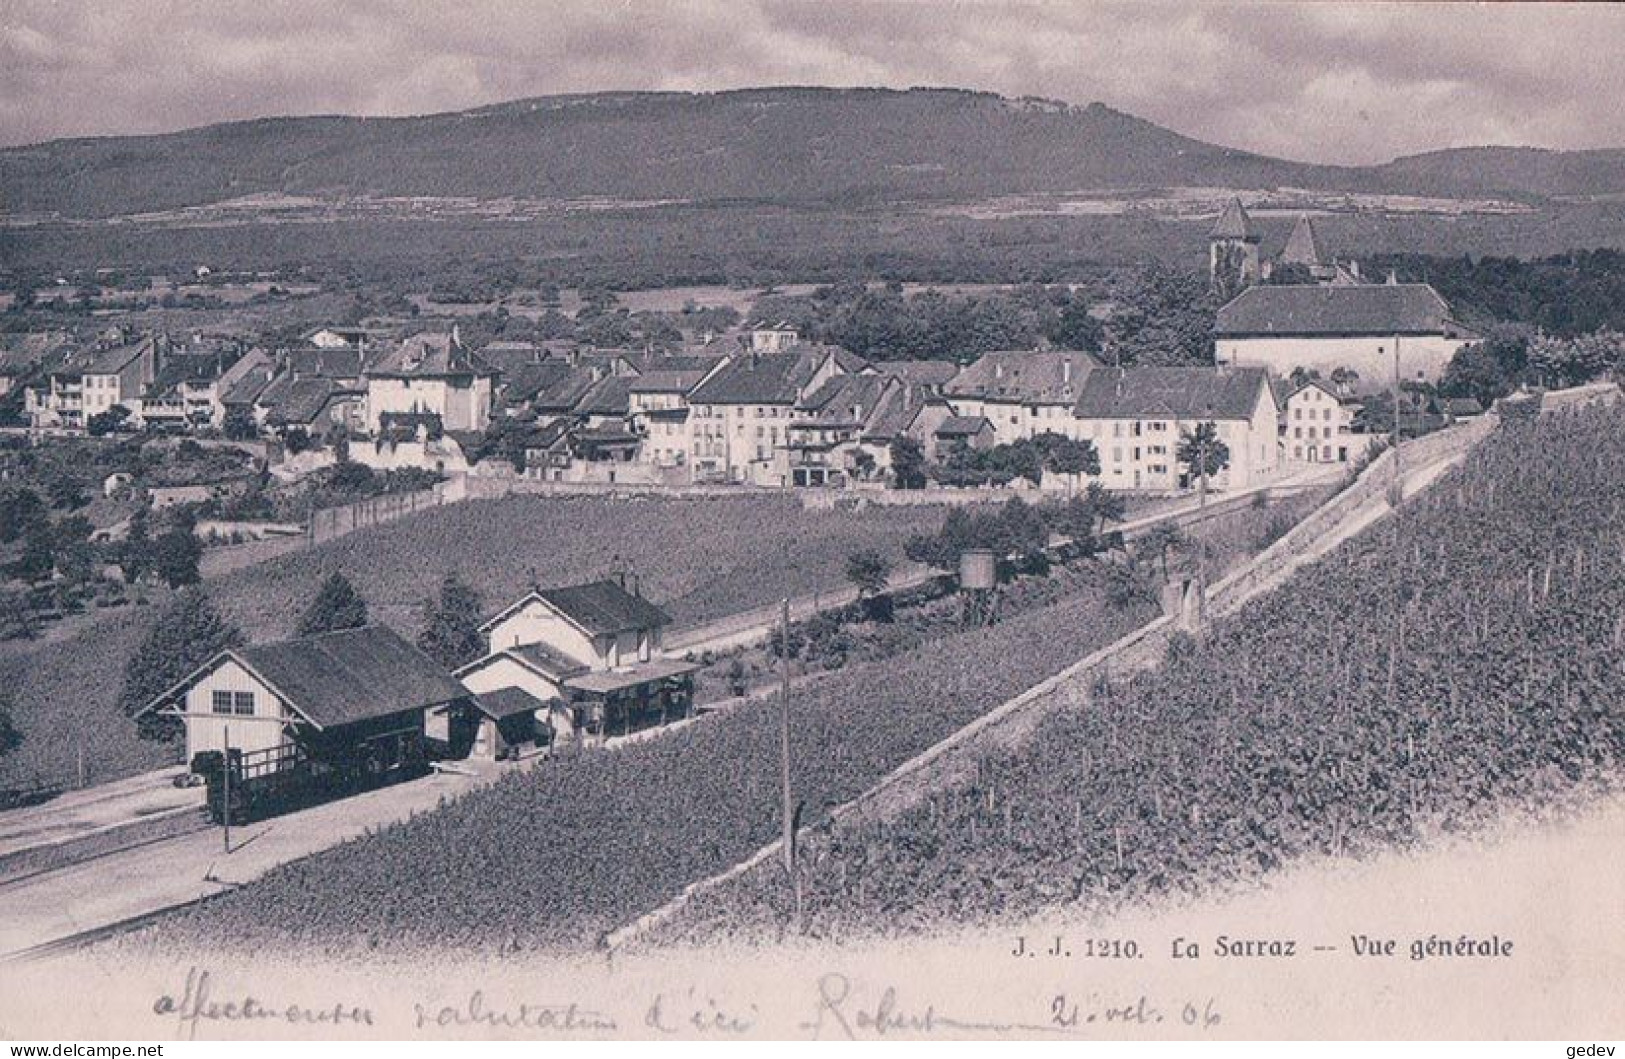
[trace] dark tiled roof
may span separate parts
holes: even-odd
[[[466,697],[470,693],[435,661],[396,634],[383,626],[369,626],[290,641],[245,647],[231,653],[317,725],[326,728],[418,709]]]
[[[1091,373],[1073,410],[1079,419],[1118,419],[1168,417],[1191,419],[1250,419],[1261,391],[1271,392],[1267,373],[1261,368],[1146,367],[1119,369],[1100,369]]]
[[[520,688],[508,687],[480,693],[475,697],[479,709],[489,717],[498,720],[523,713],[533,713],[539,710],[546,710],[549,704]]]
[[[496,373],[477,358],[449,332],[425,332],[402,339],[385,350],[379,359],[367,369],[367,374],[382,377],[411,378],[442,378],[452,376],[489,375]]]
[[[275,368],[266,360],[256,365],[251,365],[226,384],[221,395],[222,402],[229,405],[245,405],[255,403],[270,385],[275,376]]]
[[[838,375],[828,380],[798,406],[803,410],[814,413],[810,419],[801,419],[791,423],[790,428],[846,426],[863,426],[879,411],[886,388],[897,385],[888,377],[873,375]]]
[[[631,380],[626,377],[611,375],[601,379],[586,392],[573,410],[581,415],[612,416],[625,416],[629,410],[629,385]]]
[[[288,373],[301,378],[324,378],[344,380],[352,380],[361,378],[365,368],[365,357],[361,350],[348,347],[330,348],[311,347],[291,350],[288,355]]]
[[[894,361],[873,362],[872,367],[880,374],[893,376],[913,384],[936,387],[944,386],[958,374],[959,366],[951,362],[934,360]]]
[[[603,635],[670,624],[670,618],[664,611],[641,597],[628,592],[616,582],[608,579],[585,584],[561,588],[536,590],[536,594],[550,605],[593,635]]]
[[[1085,352],[1052,350],[1048,351],[1001,351],[988,353],[960,371],[943,389],[945,396],[1026,403],[1072,403],[1081,390],[1085,377],[1100,364],[1093,356]]]
[[[1258,237],[1253,227],[1249,216],[1238,199],[1232,198],[1226,205],[1210,234],[1211,239],[1241,239],[1247,241],[1257,241]]]
[[[985,429],[990,429],[990,424],[985,417],[977,416],[973,417],[953,415],[946,418],[938,427],[934,433],[939,437],[975,436]]]
[[[155,341],[150,336],[137,341],[101,347],[69,348],[51,368],[53,373],[61,375],[106,375],[119,373],[133,361],[144,354],[155,353]]]
[[[724,366],[698,387],[689,398],[690,404],[791,404],[798,399],[824,362],[835,352],[837,347],[798,345],[777,353],[756,355],[742,354]]]
[[[1214,333],[1222,336],[1399,335],[1471,335],[1451,319],[1448,305],[1429,284],[1320,285],[1319,284],[1251,286],[1218,310]]]
[[[268,409],[267,422],[283,425],[301,425],[313,422],[333,398],[341,396],[357,396],[357,391],[343,387],[336,380],[325,378],[295,379],[282,375],[261,393],[258,401]]]
[[[565,374],[555,377],[539,389],[532,400],[533,405],[538,411],[565,412],[572,411],[594,385],[596,381],[592,372],[584,368],[567,368]]]
[[[547,351],[533,343],[525,342],[497,341],[482,347],[478,353],[480,360],[506,377],[525,367],[534,366],[545,361],[548,355]]]
[[[629,393],[686,393],[699,383],[710,369],[709,367],[693,368],[673,368],[665,366],[664,362],[657,361],[639,377],[630,380]]]
[[[512,404],[527,403],[571,375],[572,369],[560,361],[543,361],[539,363],[523,363],[504,370],[502,396],[505,403]]]

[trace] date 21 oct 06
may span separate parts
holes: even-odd
[[[1017,937],[1011,953],[1013,957],[1092,958],[1115,959],[1144,959],[1144,953],[1139,943],[1132,939],[1087,938],[1076,941],[1058,935],[1048,939],[1030,939],[1023,935]]]

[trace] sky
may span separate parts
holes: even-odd
[[[952,86],[1110,106],[1208,141],[1305,161],[1362,164],[1443,147],[1500,144],[1561,148],[1625,146],[1625,5],[1112,3],[1075,0],[1033,3],[951,0],[328,0],[0,0],[0,146],[72,136],[163,132],[221,121],[289,114],[402,115],[454,110],[528,96],[631,89],[708,91],[761,85]]]

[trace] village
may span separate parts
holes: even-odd
[[[1214,289],[1237,292],[1217,312],[1211,366],[1114,366],[1097,352],[1052,348],[992,351],[965,361],[871,361],[845,348],[808,341],[788,322],[749,318],[727,333],[693,333],[672,349],[601,348],[572,341],[466,343],[456,322],[378,319],[311,329],[295,346],[267,348],[250,335],[131,334],[115,326],[84,338],[58,333],[9,335],[0,376],[8,392],[23,394],[21,433],[31,439],[144,433],[266,443],[283,477],[348,460],[378,471],[407,470],[524,482],[669,487],[722,484],[771,488],[918,489],[932,483],[1074,488],[1088,480],[1122,492],[1172,493],[1194,485],[1179,457],[1180,440],[1207,424],[1229,455],[1210,485],[1242,489],[1266,482],[1294,464],[1350,464],[1386,429],[1363,412],[1365,401],[1400,393],[1402,427],[1413,434],[1484,411],[1478,400],[1427,394],[1457,350],[1477,338],[1428,284],[1361,278],[1358,264],[1324,257],[1310,217],[1302,216],[1280,254],[1260,262],[1258,235],[1241,203],[1232,201],[1212,228],[1210,266]],[[1041,441],[1039,457],[1011,448]]]

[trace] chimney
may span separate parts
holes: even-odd
[[[1069,358],[1063,358],[1062,364],[1063,384],[1069,386],[1072,379],[1072,363]]]
[[[997,362],[994,367],[995,379],[1003,379],[1004,369],[1002,362]]]
[[[458,323],[454,322],[452,328],[450,342],[452,347],[461,347],[460,330]]]

